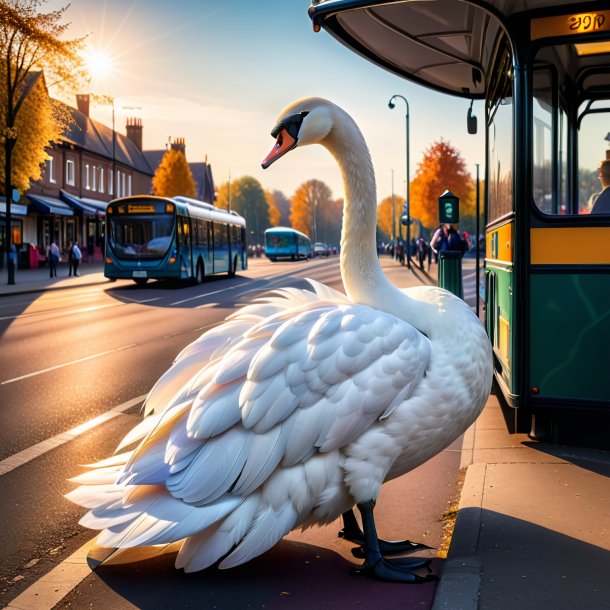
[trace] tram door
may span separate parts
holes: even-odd
[[[487,174],[487,214],[485,263],[486,281],[486,322],[488,334],[493,347],[493,355],[496,378],[508,403],[513,407],[517,407],[518,389],[516,383],[517,356],[520,352],[516,343],[515,278],[515,251],[514,247],[515,223],[515,207],[513,187],[514,115],[513,89],[510,48],[504,39],[498,45],[496,54],[497,60],[490,72],[495,80],[489,87],[486,108],[488,169]]]

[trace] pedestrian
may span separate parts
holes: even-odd
[[[78,242],[76,239],[71,249],[72,255],[72,265],[73,263],[74,276],[79,276],[78,272],[78,268],[82,255],[81,251],[78,246]]]
[[[448,225],[442,223],[436,230],[430,242],[430,245],[434,253],[435,258],[435,262],[439,263],[438,262],[438,253],[443,250],[447,249]]]
[[[60,258],[60,250],[57,244],[53,241],[50,245],[47,253],[47,257],[49,261],[50,274],[50,278],[57,277],[57,268]]]
[[[448,230],[447,239],[447,250],[458,251],[463,256],[466,250],[466,243],[464,239],[459,234],[455,227],[449,226]]]
[[[69,267],[69,274],[67,275],[71,276],[73,271],[73,262],[74,262],[72,250],[73,245],[72,241],[69,241],[67,251]]]
[[[603,160],[599,166],[598,177],[601,183],[602,191],[594,195],[590,198],[591,214],[605,214],[610,213],[610,159]]]

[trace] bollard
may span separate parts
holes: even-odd
[[[439,251],[438,272],[438,286],[451,292],[463,300],[462,269],[462,253],[454,250]]]

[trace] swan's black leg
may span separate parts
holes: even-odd
[[[361,548],[364,544],[364,535],[356,519],[354,512],[350,509],[342,514],[343,522],[344,526],[338,535],[361,546],[353,549],[352,553],[355,557],[364,558],[364,550]],[[379,547],[382,555],[404,554],[410,552],[429,549],[432,547],[419,543],[412,542],[408,540],[387,541],[379,538]]]
[[[407,560],[407,564],[399,558],[395,563],[382,557],[379,547],[379,541],[377,536],[373,512],[375,502],[371,500],[357,505],[362,517],[364,533],[364,544],[365,560],[363,565],[355,569],[355,573],[364,573],[372,577],[387,581],[417,584],[436,580],[436,576],[430,575],[423,577],[411,572],[407,567],[414,569],[427,566],[429,560],[424,560],[422,565],[416,564],[416,559]]]

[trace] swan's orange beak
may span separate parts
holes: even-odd
[[[265,169],[278,159],[291,150],[297,145],[297,140],[290,135],[286,129],[282,129],[277,136],[275,145],[267,156],[262,162],[262,168]]]

